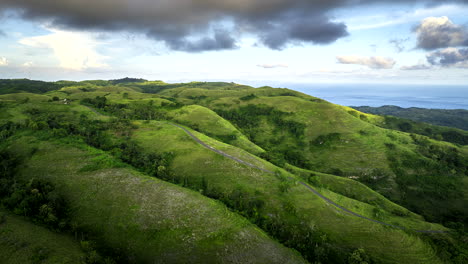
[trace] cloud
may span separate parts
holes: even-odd
[[[256,66],[267,69],[278,68],[288,68],[288,65],[286,64],[259,64]]]
[[[402,70],[409,71],[416,70],[424,70],[431,69],[431,66],[430,65],[422,64],[418,64],[416,65],[408,66],[404,66],[399,69]]]
[[[174,50],[192,52],[196,52],[218,50],[225,50],[234,49],[238,48],[236,41],[229,33],[228,31],[221,29],[216,29],[212,37],[204,37],[195,41],[191,41],[186,39],[174,38],[169,38],[165,40],[167,46]],[[157,34],[154,36],[157,37]]]
[[[32,61],[28,61],[30,62],[26,62],[22,64],[23,67],[28,68],[32,67],[34,64]]]
[[[7,66],[9,65],[9,61],[4,57],[0,57],[0,66]]]
[[[43,0],[39,1],[23,0],[0,0],[0,11],[8,9],[21,10],[22,17],[26,19],[47,22],[62,29],[72,29],[106,31],[120,31],[142,33],[153,39],[164,42],[170,49],[191,52],[224,49],[234,49],[238,47],[237,43],[241,35],[245,34],[256,37],[259,42],[272,49],[283,49],[289,45],[314,44],[328,44],[348,35],[347,26],[331,17],[332,11],[342,8],[364,5],[374,5],[392,3],[433,3],[437,4],[441,2],[467,3],[467,0],[449,0],[445,1],[427,0],[382,0],[378,1],[370,0],[227,0],[220,1],[216,0],[105,0]]]
[[[468,68],[468,48],[445,48],[447,49],[440,50],[430,53],[426,56],[427,60],[430,64],[435,65],[446,67]]]
[[[417,35],[417,47],[428,51],[437,49],[442,48],[462,46],[468,46],[468,29],[463,26],[454,24],[450,21],[448,17],[442,16],[444,17],[429,17],[423,20],[414,30]]]
[[[0,29],[0,37],[4,37],[7,36],[5,32]]]
[[[367,66],[373,69],[392,69],[396,62],[391,58],[386,58],[378,56],[374,57],[352,56],[338,56],[336,57],[339,63],[344,64],[354,64]]]
[[[407,39],[393,39],[389,40],[389,43],[392,44],[396,51],[399,53],[403,52],[405,49],[404,43],[410,40],[408,39],[410,38],[405,38]]]
[[[296,13],[292,17],[283,19],[278,23],[262,23],[255,25],[255,31],[258,32],[261,42],[268,47],[275,50],[280,50],[285,48],[288,44],[311,43],[324,45],[334,42],[338,39],[349,35],[345,24],[341,23],[331,22],[324,16],[295,17]]]
[[[86,34],[77,32],[71,32],[54,29],[47,29],[52,32],[52,34],[41,36],[31,37],[20,39],[18,43],[35,48],[42,48],[51,49],[63,68],[77,70],[82,70],[90,68],[102,68],[107,66],[103,61],[107,58],[97,53],[96,49],[99,43],[97,42]]]

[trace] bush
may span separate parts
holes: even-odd
[[[348,263],[351,264],[370,264],[371,262],[370,258],[366,253],[364,249],[360,248],[358,249],[357,249],[352,253],[350,255],[348,259]]]

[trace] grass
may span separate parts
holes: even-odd
[[[52,98],[47,96],[30,93],[16,93],[14,94],[8,94],[0,95],[0,103],[1,101],[18,102],[24,101],[33,102],[45,102]]]
[[[26,263],[63,264],[83,263],[85,255],[81,248],[79,243],[68,236],[59,234],[40,226],[34,224],[18,216],[11,214],[0,208],[0,259],[1,263],[8,264]]]
[[[177,97],[177,100],[186,104],[198,104],[214,110],[226,111],[240,109],[249,105],[266,106],[285,113],[283,120],[296,122],[304,127],[304,131],[296,135],[289,133],[287,127],[280,127],[266,116],[259,116],[257,126],[241,125],[234,119],[230,121],[255,144],[269,152],[278,153],[286,157],[288,162],[304,168],[330,174],[352,176],[358,179],[393,201],[408,206],[434,221],[447,221],[459,212],[466,216],[466,208],[460,202],[452,201],[446,203],[447,210],[440,210],[433,206],[420,206],[427,200],[433,199],[431,194],[408,195],[407,184],[415,188],[419,185],[415,169],[411,162],[400,163],[397,169],[404,173],[397,172],[393,159],[405,156],[424,159],[428,163],[442,164],[437,157],[422,157],[420,145],[407,133],[382,128],[374,125],[385,121],[383,117],[362,113],[347,107],[335,105],[316,98],[285,89],[260,88],[256,89],[230,90],[229,91],[198,88],[180,88],[163,90],[160,94]],[[461,192],[467,189],[462,178],[466,176],[466,168],[462,173],[463,164],[468,158],[466,150],[452,144],[429,139],[430,144],[448,150],[452,148],[459,152],[460,160],[457,185],[465,186]],[[433,177],[420,175],[430,184],[437,186],[437,180]],[[435,169],[429,168],[424,172],[428,175],[442,174]],[[459,191],[447,189],[448,196],[456,196]],[[338,135],[334,139],[329,135]],[[294,155],[287,154],[292,150]]]
[[[184,124],[201,132],[220,139],[220,140],[243,149],[254,154],[259,154],[265,151],[253,143],[228,121],[224,119],[208,108],[196,105],[190,105],[170,112],[170,116],[175,121],[179,123]]]
[[[21,171],[22,178],[27,180],[35,177],[52,182],[69,203],[72,210],[72,225],[89,233],[92,238],[140,263],[159,261],[175,263],[207,263],[248,262],[254,259],[261,263],[283,263],[287,261],[295,263],[304,263],[298,254],[284,247],[269,238],[260,230],[219,203],[204,197],[198,193],[143,175],[129,168],[103,168],[90,171],[84,168],[96,162],[96,156],[84,150],[69,145],[59,145],[48,142],[41,142],[31,138],[27,141],[24,137],[20,143],[16,142],[15,148],[20,152],[21,148],[39,147],[37,152]]]
[[[417,235],[390,228],[348,215],[331,205],[325,202],[302,186],[293,183],[289,190],[285,193],[281,191],[279,187],[281,180],[274,176],[235,162],[208,150],[194,141],[180,129],[161,122],[151,122],[147,124],[141,124],[139,129],[135,131],[135,137],[142,146],[149,151],[162,152],[173,152],[175,156],[172,167],[177,177],[186,177],[193,181],[206,180],[209,186],[222,191],[225,195],[231,192],[236,188],[241,188],[265,198],[266,204],[264,208],[266,214],[291,210],[291,208],[286,209],[285,204],[292,205],[294,213],[287,212],[292,218],[296,217],[325,232],[331,241],[343,247],[363,247],[370,255],[384,263],[439,263],[431,247],[420,239]],[[424,222],[419,218],[406,218],[388,214],[382,214],[383,220],[397,223],[410,228],[417,227],[444,230],[441,226]],[[373,218],[373,206],[340,195],[327,190],[323,190],[324,194],[342,201],[351,208],[359,207],[364,208],[358,212]],[[203,140],[232,155],[249,155],[248,153],[231,146],[221,143],[214,144],[214,139],[208,140],[206,136],[201,136],[195,132]],[[264,163],[263,166],[270,169],[274,168],[273,164]],[[250,161],[255,160],[261,163],[260,159],[251,156]]]
[[[375,206],[390,213],[401,216],[410,217],[419,220],[424,220],[421,216],[413,213],[405,208],[392,202],[380,194],[363,184],[355,180],[343,177],[327,174],[315,172],[298,168],[291,165],[288,165],[287,169],[293,173],[299,175],[307,181],[316,186],[327,189],[331,191],[364,203]]]
[[[422,176],[412,182],[393,172],[394,159],[412,156],[430,163],[432,158],[423,156],[413,135],[381,128],[371,124],[383,121],[381,117],[362,113],[287,89],[254,88],[228,83],[208,83],[168,84],[161,82],[146,82],[135,84],[120,84],[118,88],[98,86],[99,82],[84,83],[48,93],[46,97],[72,98],[76,101],[69,105],[32,99],[27,102],[21,96],[13,100],[0,100],[2,107],[1,119],[20,121],[29,118],[25,110],[34,107],[47,112],[64,115],[71,120],[82,114],[105,120],[111,117],[96,114],[90,109],[77,103],[80,99],[105,95],[111,103],[146,104],[151,100],[175,121],[197,130],[192,132],[206,143],[231,155],[276,173],[268,174],[226,158],[201,146],[180,129],[164,121],[134,121],[138,126],[132,136],[146,152],[172,152],[175,157],[172,163],[173,179],[185,187],[180,187],[147,177],[118,162],[106,153],[88,148],[69,139],[69,144],[35,141],[16,143],[18,149],[36,146],[39,150],[23,170],[24,178],[39,177],[53,181],[73,203],[75,223],[94,234],[104,244],[121,249],[130,256],[150,260],[159,255],[171,262],[176,255],[184,261],[195,255],[195,260],[207,260],[244,262],[253,258],[258,250],[265,253],[256,258],[268,263],[273,258],[284,260],[296,255],[274,242],[239,214],[243,215],[266,230],[258,216],[268,220],[279,219],[283,227],[304,236],[303,229],[321,233],[318,245],[314,243],[303,253],[314,252],[317,247],[328,243],[341,252],[349,252],[362,247],[377,263],[441,263],[433,248],[418,234],[388,227],[349,215],[318,197],[296,181],[305,179],[323,194],[343,206],[370,218],[412,229],[447,230],[443,226],[425,222],[422,217],[387,199],[400,202],[411,197],[406,206],[434,201],[415,192],[420,183],[434,178]],[[281,127],[267,116],[260,116],[258,126],[247,128],[222,118],[212,110],[233,110],[250,105],[267,106],[284,113],[279,118],[304,125],[303,133],[294,135],[285,127]],[[288,165],[285,170],[256,157],[265,150],[270,151],[296,150],[308,163],[302,169]],[[226,198],[239,191],[244,198],[260,200],[265,204],[252,216]],[[462,187],[461,198],[456,200],[440,200],[429,208],[435,212],[441,208],[464,209],[468,196],[467,189]],[[429,144],[445,149],[456,148],[462,157],[468,157],[468,149],[429,139]],[[400,168],[415,175],[419,172],[406,161],[401,161]],[[287,239],[276,238],[284,244],[298,248],[303,245],[291,244],[296,234]],[[214,197],[224,202],[238,213],[230,212],[222,203],[202,196]],[[383,182],[371,181],[383,171],[387,176]],[[460,186],[468,186],[466,178],[461,177]],[[366,182],[372,189],[350,178]],[[171,101],[187,105],[179,108]],[[158,94],[145,94],[137,91],[153,92]],[[338,177],[330,174],[342,174],[347,177]],[[247,238],[237,242],[238,236]],[[203,182],[208,188],[200,188]],[[162,107],[170,103],[173,107]],[[172,97],[170,101],[162,98]]]

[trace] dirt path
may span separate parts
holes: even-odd
[[[415,232],[424,233],[447,233],[447,231],[429,230],[415,230],[387,223],[372,219],[354,212],[341,206],[324,196],[315,189],[308,184],[299,180],[298,183],[304,186],[313,193],[321,198],[328,203],[340,209],[345,212],[357,217],[376,223],[388,226],[399,229],[406,230],[410,230]],[[232,156],[220,150],[214,148],[208,145],[197,137],[187,129],[177,124],[169,123],[171,125],[177,127],[181,129],[199,144],[206,148],[223,156],[245,165],[262,171],[271,174],[275,173],[271,171],[260,167]],[[297,179],[291,177],[290,179],[297,180]]]

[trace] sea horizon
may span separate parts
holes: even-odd
[[[407,108],[413,107],[435,109],[463,109],[468,110],[468,85],[433,85],[399,84],[334,84],[330,83],[326,84],[282,84],[284,87],[326,100],[332,103],[347,106],[365,106],[378,107],[386,105],[392,105]]]

